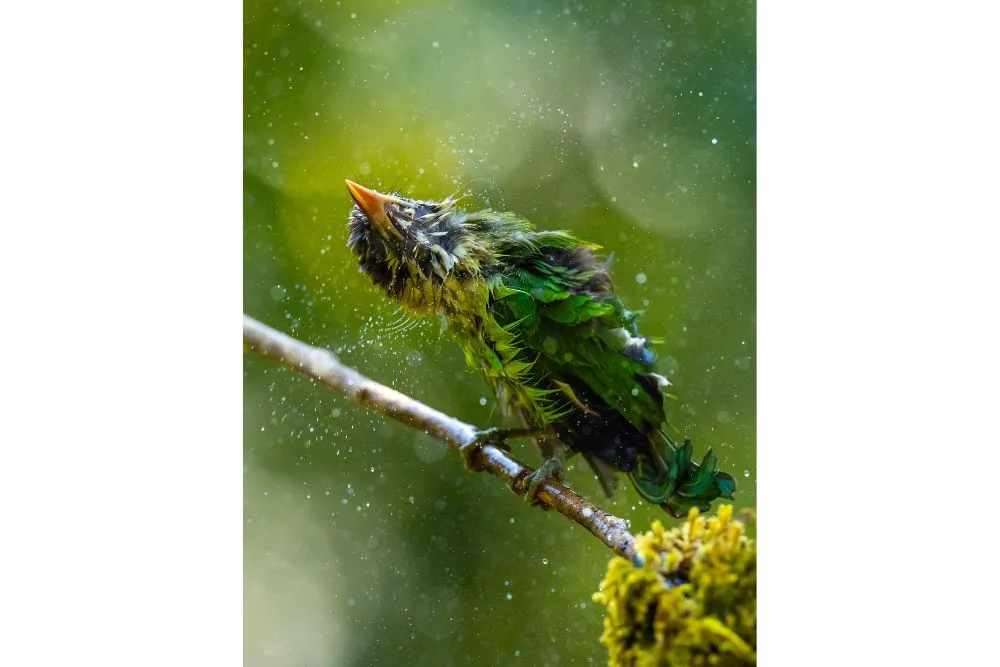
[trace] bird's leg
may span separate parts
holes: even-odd
[[[541,486],[552,478],[561,479],[565,462],[576,453],[573,450],[560,443],[554,454],[549,458],[534,472],[526,478],[527,488],[524,499],[531,504],[535,504],[537,494]]]
[[[511,451],[506,442],[509,438],[528,437],[536,437],[542,433],[541,429],[523,428],[504,428],[493,427],[482,430],[476,431],[475,436],[471,441],[459,447],[459,451],[469,470],[478,471],[482,468],[475,461],[484,446],[488,444],[496,446],[506,451]]]

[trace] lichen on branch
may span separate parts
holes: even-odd
[[[667,531],[659,521],[654,522],[651,531],[637,537],[638,566],[621,558],[613,558],[594,600],[607,606],[602,641],[608,648],[612,667],[666,665],[677,667],[704,665],[731,667],[756,664],[756,542],[747,537],[744,524],[733,518],[733,506],[722,505],[715,516],[701,516],[696,508],[691,510],[686,523]]]

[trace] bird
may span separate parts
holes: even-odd
[[[453,194],[439,201],[413,199],[397,194],[384,194],[347,179],[346,187],[354,203],[348,218],[348,244],[360,268],[387,297],[415,316],[437,317],[461,349],[468,368],[480,372],[493,391],[504,415],[520,427],[486,429],[462,450],[470,466],[474,449],[490,442],[505,444],[508,437],[532,437],[546,461],[528,478],[526,499],[533,502],[541,484],[551,477],[562,478],[565,461],[578,453],[589,463],[608,497],[614,493],[619,472],[627,476],[640,496],[678,518],[694,507],[706,512],[716,498],[732,498],[736,487],[734,476],[719,470],[717,456],[709,449],[699,463],[694,460],[690,439],[679,444],[668,434],[666,377],[654,371],[656,360],[651,341],[639,334],[637,320],[643,312],[628,310],[613,288],[608,261],[600,261],[595,253],[602,248],[565,231],[540,229],[516,213],[490,210],[466,211]]]

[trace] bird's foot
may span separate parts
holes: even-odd
[[[536,497],[542,485],[552,479],[561,479],[565,461],[572,453],[570,449],[566,449],[557,453],[553,456],[545,461],[542,465],[526,478],[527,490],[524,497],[525,501],[531,504],[537,504]]]
[[[504,428],[492,427],[482,430],[476,431],[474,439],[459,447],[459,451],[467,467],[471,470],[477,472],[483,469],[481,458],[482,448],[486,445],[492,445],[509,452],[510,448],[506,442],[509,438],[524,437],[534,437],[540,432],[536,429],[522,428]]]

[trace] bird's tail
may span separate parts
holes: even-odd
[[[649,452],[639,456],[637,467],[628,474],[637,491],[648,501],[658,505],[675,517],[684,516],[692,506],[702,511],[708,511],[712,501],[718,498],[732,498],[736,485],[733,475],[717,470],[718,459],[709,448],[700,464],[692,460],[693,447],[687,438],[679,448],[666,434],[661,433],[651,438]]]

